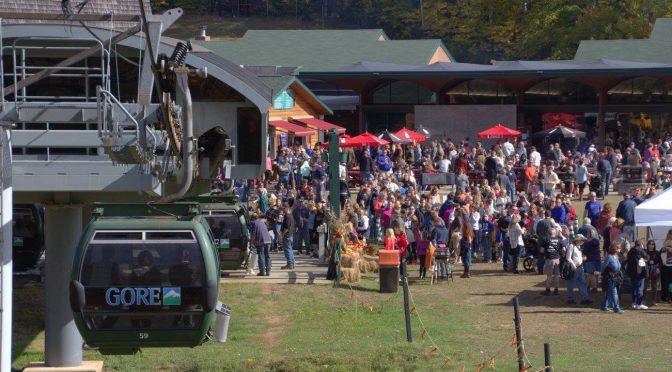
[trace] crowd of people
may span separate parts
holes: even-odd
[[[617,294],[624,272],[630,279],[634,309],[644,309],[657,301],[670,302],[669,284],[672,277],[672,246],[656,247],[654,242],[635,241],[634,207],[671,184],[664,172],[672,163],[669,142],[647,143],[641,150],[631,143],[621,150],[606,146],[602,151],[590,144],[584,145],[585,151],[563,150],[558,143],[550,143],[543,155],[535,148],[515,139],[501,140],[487,149],[481,142],[444,140],[417,144],[343,149],[340,155],[339,192],[343,231],[338,232],[339,239],[379,244],[384,249],[397,249],[407,265],[420,264],[419,279],[425,279],[427,252],[435,252],[438,278],[446,277],[452,264],[464,265],[463,278],[470,278],[472,262],[500,263],[503,271],[519,275],[521,258],[533,257],[537,272],[547,277],[544,295],[559,295],[560,276],[567,279],[567,303],[575,304],[573,288],[578,288],[581,304],[590,304],[589,294],[604,290],[602,309],[622,313]],[[236,191],[243,201],[252,201],[271,232],[270,251],[284,251],[287,263],[282,269],[294,269],[294,252],[333,262],[335,258],[327,239],[330,224],[334,221],[328,202],[328,154],[319,143],[313,149],[298,145],[280,150],[262,180],[236,183]],[[639,167],[649,187],[632,189],[622,194],[623,198],[616,206],[603,201],[620,171],[628,167]],[[454,186],[422,185],[419,173],[455,173]],[[359,187],[355,190],[347,184],[353,171],[358,173]],[[583,215],[578,215],[576,205],[586,198]],[[645,286],[651,289],[647,302],[644,297]],[[319,251],[313,252],[313,245],[319,242]],[[659,298],[656,282],[661,279]]]

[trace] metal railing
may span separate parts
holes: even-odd
[[[14,84],[14,103],[33,101],[51,101],[60,100],[69,101],[94,102],[96,98],[90,90],[91,82],[96,83],[106,89],[110,88],[110,70],[109,65],[110,53],[99,40],[90,38],[70,38],[66,39],[60,38],[27,37],[15,39],[11,46],[3,47],[2,51],[4,56],[5,49],[11,49],[13,67],[12,72],[7,74],[12,76]],[[17,89],[17,83],[37,73],[42,70],[58,70],[63,72],[49,75],[57,79],[70,78],[80,78],[84,80],[84,87],[85,91],[83,95],[51,95],[29,94],[28,87]],[[100,66],[89,66],[89,59],[84,59],[84,66],[57,67],[52,65],[47,66],[41,65],[31,65],[29,60],[31,52],[40,51],[60,52],[68,55],[72,52],[83,51],[92,47],[85,44],[97,44],[100,48]],[[85,45],[77,45],[61,46],[57,45],[59,41],[64,42],[80,42]]]

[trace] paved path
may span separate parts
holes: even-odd
[[[286,264],[286,261],[283,253],[271,253],[272,267],[270,276],[266,276],[246,275],[246,270],[227,271],[222,274],[221,283],[273,283],[302,284],[327,284],[332,282],[326,280],[327,264],[319,264],[319,259],[309,257],[305,255],[299,255],[295,252],[296,266],[294,270],[281,270],[280,268]]]

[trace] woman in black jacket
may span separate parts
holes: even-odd
[[[638,310],[644,310],[649,308],[642,303],[644,295],[644,288],[645,280],[647,276],[646,263],[649,257],[648,253],[644,249],[643,245],[643,240],[639,240],[631,250],[627,254],[627,259],[626,273],[631,280],[632,286],[632,308]]]
[[[648,287],[650,291],[648,306],[655,306],[657,299],[657,282],[660,276],[660,267],[661,261],[660,252],[656,250],[656,245],[654,240],[648,240],[646,250],[649,257],[647,263],[646,270],[647,268],[647,278],[645,281],[645,291]]]

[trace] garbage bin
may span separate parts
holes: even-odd
[[[379,250],[379,275],[380,293],[397,293],[399,286],[399,278],[400,280],[399,271],[400,259],[398,250]]]
[[[216,314],[216,319],[214,333],[214,340],[220,342],[226,342],[227,338],[229,323],[231,315],[231,307],[220,302],[219,301],[215,310]]]

